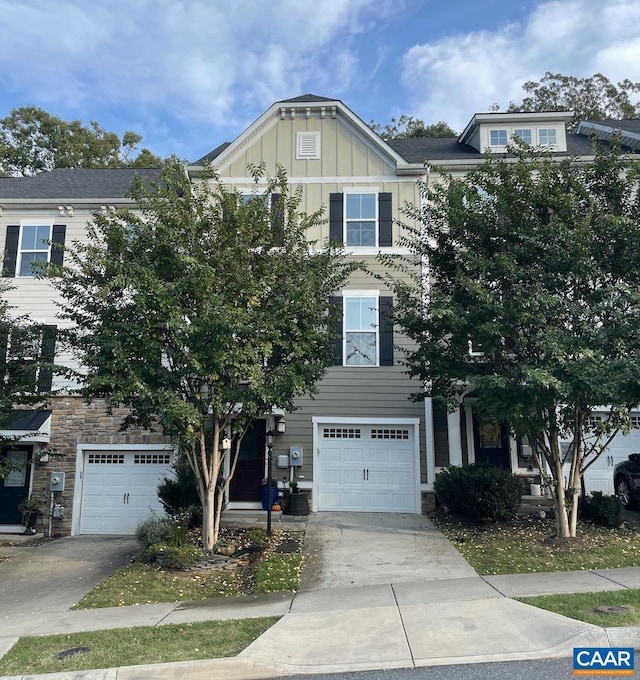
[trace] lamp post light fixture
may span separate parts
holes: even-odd
[[[274,437],[274,433],[271,429],[266,432],[267,460],[267,536],[271,537],[272,533],[271,523],[272,507],[272,495],[271,490],[272,486],[272,456]]]

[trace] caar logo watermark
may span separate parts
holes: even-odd
[[[578,676],[634,676],[634,648],[584,648],[574,648],[573,661],[573,675]]]

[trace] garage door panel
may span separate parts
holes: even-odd
[[[157,496],[157,486],[164,478],[172,475],[170,451],[144,451],[120,449],[106,452],[85,452],[80,513],[79,532],[83,534],[133,534],[139,523],[153,513],[164,517],[164,510]]]
[[[355,424],[343,426],[331,425],[321,427],[316,473],[318,480],[318,510],[386,512],[416,512],[416,456],[413,444],[413,429],[401,428],[381,428]]]

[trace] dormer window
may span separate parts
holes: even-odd
[[[557,146],[557,132],[555,128],[540,128],[538,131],[538,141],[539,145],[550,146]]]
[[[490,129],[490,142],[491,146],[506,146],[508,137],[507,129]]]
[[[521,128],[519,129],[515,128],[513,132],[514,137],[518,138],[523,142],[530,145],[532,144],[532,132],[531,128]]]

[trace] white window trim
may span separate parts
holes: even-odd
[[[358,252],[365,248],[379,248],[379,195],[380,191],[378,187],[369,187],[357,188],[343,188],[343,241],[346,248],[355,250]],[[374,244],[365,246],[360,246],[348,245],[348,223],[351,221],[370,221],[368,220],[347,220],[347,195],[367,195],[371,194],[375,196],[374,240]]]
[[[380,293],[376,290],[372,291],[361,290],[359,291],[343,291],[342,295],[343,311],[343,322],[342,326],[343,340],[343,367],[362,369],[380,367],[380,305],[379,301],[380,297]],[[358,333],[375,332],[376,340],[376,352],[375,363],[369,364],[347,364],[347,332]],[[377,316],[377,322],[375,327],[370,330],[362,329],[348,329],[346,321],[347,317],[346,308],[347,299],[361,299],[364,298],[370,298],[375,300],[375,308]]]
[[[320,160],[320,131],[300,131],[296,133],[296,160]]]
[[[549,148],[554,149],[558,147],[558,139],[559,135],[556,127],[541,127],[537,129],[536,134],[538,145],[545,148]],[[548,133],[548,132],[553,131],[555,136],[555,142],[551,143],[547,142],[540,142],[540,133],[544,131]]]
[[[34,219],[20,220],[20,231],[18,237],[18,243],[15,276],[21,278],[35,278],[33,274],[21,274],[23,253],[45,253],[44,249],[35,250],[22,248],[22,240],[25,227],[49,227],[49,235],[48,240],[51,241],[53,234],[53,221],[44,219],[38,220]],[[51,262],[51,245],[49,245],[46,251],[46,262]]]

